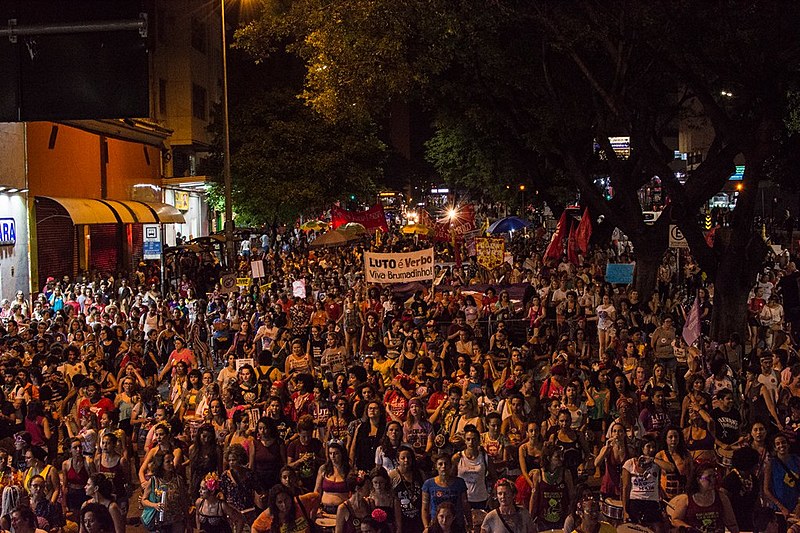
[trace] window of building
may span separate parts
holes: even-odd
[[[193,48],[200,52],[205,53],[206,49],[206,37],[207,29],[206,24],[196,17],[192,17],[191,22],[191,43]]]
[[[163,118],[167,113],[167,93],[166,95],[167,87],[167,80],[163,79],[159,79],[159,92],[158,96],[159,108],[159,113]]]
[[[205,88],[196,84],[192,84],[192,102],[193,116],[198,119],[206,120],[207,116],[207,109],[206,105],[207,95]]]

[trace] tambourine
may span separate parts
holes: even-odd
[[[447,441],[446,436],[443,434],[437,434],[434,439],[434,443],[437,448],[442,448],[446,445]]]

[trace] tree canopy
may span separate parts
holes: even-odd
[[[632,238],[637,254],[637,281],[646,295],[653,287],[656,266],[666,248],[668,224],[679,224],[702,267],[712,278],[739,285],[734,308],[742,303],[741,287],[748,287],[764,254],[764,243],[751,231],[755,194],[777,157],[786,155],[786,121],[800,68],[800,48],[794,34],[800,20],[800,4],[745,0],[698,2],[675,0],[599,2],[592,0],[532,2],[521,0],[351,0],[332,3],[324,0],[269,3],[262,16],[239,32],[239,44],[255,55],[266,54],[285,43],[307,63],[304,100],[328,117],[376,115],[393,99],[421,102],[434,112],[437,132],[428,144],[429,156],[440,173],[476,180],[480,184],[497,183],[504,173],[517,173],[543,192],[563,177],[580,190],[582,201]],[[746,170],[730,233],[738,238],[721,237],[712,248],[705,243],[696,212],[724,186],[738,156],[745,159]],[[688,120],[696,114],[711,134],[704,162],[679,181],[671,166],[680,122]],[[668,201],[667,211],[653,226],[644,225],[637,191],[655,176],[661,178]],[[630,157],[617,156],[608,137],[631,136]],[[595,185],[597,175],[609,176],[614,195],[608,200]],[[594,144],[598,144],[603,157],[596,156]]]
[[[375,191],[375,183],[382,177],[382,163],[385,157],[385,145],[377,138],[377,128],[369,120],[343,116],[335,121],[327,120],[298,99],[294,91],[286,88],[264,89],[243,99],[231,110],[230,119],[232,194],[239,226],[292,221],[300,215],[317,216],[330,206],[332,202],[350,194],[367,195]],[[219,199],[223,196],[222,185],[215,183],[213,197]],[[220,148],[215,162],[216,174],[221,174]]]

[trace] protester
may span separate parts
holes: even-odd
[[[687,251],[670,251],[661,263],[653,295],[605,280],[606,263],[625,260],[620,248],[595,246],[571,260],[558,252],[545,255],[550,239],[543,228],[517,232],[505,240],[512,264],[492,272],[480,267],[462,245],[459,267],[451,244],[404,236],[392,226],[377,245],[370,237],[343,247],[309,248],[310,237],[291,227],[267,249],[247,247],[234,268],[241,279],[249,276],[251,260],[263,261],[264,275],[259,284],[225,293],[219,285],[220,266],[210,253],[187,251],[184,259],[167,261],[162,287],[158,269],[146,261],[136,273],[80,273],[75,280],[53,277],[38,295],[19,294],[0,311],[0,436],[6,436],[11,463],[0,475],[7,502],[0,518],[11,519],[11,502],[34,483],[35,501],[45,515],[63,491],[68,520],[78,522],[85,497],[112,510],[113,526],[134,516],[125,505],[137,477],[149,510],[160,508],[160,486],[181,488],[181,498],[164,502],[170,528],[186,527],[192,519],[203,532],[228,521],[232,530],[313,529],[318,519],[336,531],[465,531],[475,511],[486,532],[527,529],[528,513],[543,527],[561,528],[573,512],[577,531],[605,531],[594,493],[623,502],[622,515],[662,532],[670,525],[657,505],[660,494],[673,498],[688,490],[693,502],[674,526],[700,507],[752,497],[763,503],[752,514],[790,518],[797,511],[791,473],[800,443],[800,365],[794,333],[785,321],[796,320],[796,309],[780,304],[797,297],[796,268],[767,263],[768,275],[755,286],[742,324],[752,335],[711,340],[707,335],[714,292]],[[364,252],[413,253],[433,246],[438,283],[377,285],[364,282]],[[100,490],[84,491],[96,469],[113,478],[110,503]],[[697,479],[708,465],[718,466],[724,492]],[[686,329],[697,289],[700,333],[696,339]],[[734,503],[734,518],[749,526],[743,504]],[[741,458],[744,449],[759,453],[756,465]],[[198,497],[198,514],[190,519],[188,502]],[[579,483],[593,493],[576,501]],[[88,520],[103,527],[99,509]],[[726,514],[720,524],[734,526]]]

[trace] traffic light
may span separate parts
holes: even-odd
[[[356,197],[355,193],[350,195],[350,200],[353,201],[355,201]]]

